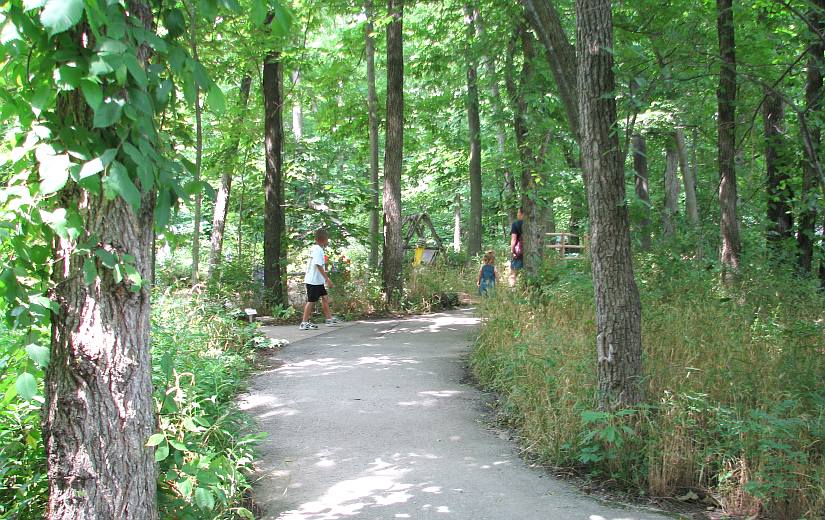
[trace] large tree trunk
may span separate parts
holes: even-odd
[[[508,45],[505,68],[505,82],[513,110],[516,141],[521,167],[520,185],[521,191],[521,207],[523,211],[522,238],[524,271],[531,275],[536,274],[541,261],[542,226],[540,221],[541,215],[536,203],[536,187],[534,175],[536,160],[530,149],[528,138],[529,133],[526,116],[527,110],[525,91],[533,84],[534,72],[532,63],[535,57],[533,35],[520,25],[516,27],[516,33]],[[520,37],[524,57],[518,85],[516,84],[513,61],[516,43]]]
[[[632,140],[632,145],[633,161],[635,173],[635,192],[637,196],[643,203],[642,216],[639,220],[639,233],[641,246],[643,250],[647,250],[651,247],[650,218],[650,205],[648,171],[646,143],[645,137],[638,133],[633,135]]]
[[[685,190],[685,203],[688,220],[691,225],[694,229],[698,229],[700,222],[697,200],[696,189],[696,180],[694,170],[691,169],[688,161],[687,148],[683,129],[677,129],[674,134],[679,160],[679,166],[682,173],[683,182]]]
[[[195,285],[199,282],[200,236],[202,212],[202,191],[200,187],[195,194],[194,206],[192,244],[192,261],[191,284]],[[195,81],[195,117],[196,129],[195,162],[194,180],[196,184],[200,182],[203,150],[203,146],[201,93],[199,84]],[[197,13],[193,3],[189,8],[191,30],[190,41],[192,57],[195,62],[199,61],[197,45]]]
[[[736,67],[734,26],[732,0],[717,0],[717,24],[720,58],[721,60],[719,86],[717,93],[718,103],[718,160],[720,175],[719,194],[721,247],[720,258],[724,271],[723,278],[728,281],[738,270],[740,259],[741,247],[737,209],[737,187],[735,167],[736,133],[735,111],[736,95]]]
[[[470,217],[469,225],[468,250],[469,255],[476,255],[481,252],[482,232],[482,195],[480,119],[479,114],[479,99],[477,79],[477,65],[473,55],[472,43],[476,32],[473,8],[466,4],[464,8],[468,39],[467,60],[467,105],[469,140]]]
[[[369,263],[370,269],[374,270],[378,269],[380,240],[379,229],[379,158],[377,100],[375,76],[375,40],[373,36],[374,28],[374,6],[372,0],[366,0],[365,5],[365,11],[367,19],[365,30],[365,36],[367,67],[369,130],[370,180],[372,194],[370,214],[370,240]]]
[[[383,209],[384,213],[383,281],[388,302],[396,302],[400,299],[402,287],[403,242],[401,234],[401,187],[403,148],[404,111],[403,70],[403,0],[388,0],[388,15],[392,20],[387,27],[387,113],[384,171]]]
[[[217,267],[222,261],[222,246],[223,242],[234,170],[236,163],[239,144],[239,139],[237,132],[226,149],[223,161],[224,168],[219,189],[216,196],[210,244],[209,273],[211,279],[214,275]],[[241,121],[247,105],[251,87],[251,75],[245,75],[241,80],[239,105],[241,112]]]
[[[767,231],[768,246],[778,252],[779,244],[792,236],[793,228],[793,222],[791,202],[792,194],[789,184],[790,178],[787,162],[784,158],[786,144],[784,138],[784,109],[782,97],[773,92],[766,92],[763,108],[763,114],[765,145],[765,156],[767,183],[767,215],[770,227]]]
[[[561,18],[553,3],[549,0],[522,0],[525,10],[525,14],[528,21],[546,50],[546,55],[564,107],[570,129],[578,142],[580,133],[578,94],[575,81],[577,76],[576,50],[564,31]]]
[[[672,238],[675,232],[679,207],[679,184],[677,176],[678,158],[678,153],[674,140],[669,139],[666,146],[666,165],[664,177],[664,202],[662,218],[663,226],[662,234],[664,238]]]
[[[264,284],[267,295],[267,303],[274,305],[284,305],[288,303],[286,288],[286,256],[284,194],[284,177],[282,159],[283,139],[284,135],[283,124],[283,74],[280,53],[272,51],[267,54],[264,61],[263,84],[265,119],[265,134],[264,138],[266,165],[266,172],[264,184],[265,201],[264,214]]]
[[[813,252],[817,214],[815,202],[817,196],[816,187],[818,174],[814,163],[810,158],[810,154],[804,154],[803,159],[803,180],[799,198],[800,206],[797,240],[798,256],[797,260],[800,270],[807,273],[812,269]],[[823,54],[825,54],[825,45],[820,38],[814,36],[809,51],[805,92],[806,102],[805,114],[812,114],[820,111],[822,107],[823,83]],[[819,28],[823,27],[825,19],[825,0],[816,0],[809,13],[809,17],[812,24]],[[821,132],[818,125],[813,125],[808,129],[810,142],[814,155],[818,154],[821,141]]]
[[[616,124],[615,84],[613,70],[613,43],[611,2],[607,0],[576,0],[578,65],[577,83],[580,103],[581,141],[583,167],[586,174],[591,233],[592,274],[595,294],[597,331],[596,343],[600,408],[608,410],[637,404],[643,399],[642,380],[641,306],[633,270],[623,168]]]
[[[45,375],[45,402],[42,409],[44,443],[48,465],[49,499],[47,518],[56,520],[93,519],[157,519],[155,450],[144,445],[155,427],[152,394],[150,344],[150,287],[155,197],[155,189],[148,189],[142,196],[137,212],[121,197],[111,199],[83,190],[71,182],[61,193],[62,205],[76,209],[86,224],[84,234],[75,241],[57,239],[54,244],[53,288],[52,299],[58,305],[51,317],[51,360]],[[134,256],[134,266],[145,282],[137,291],[129,279],[115,281],[115,272],[92,255],[99,276],[88,286],[84,280],[84,255],[75,250],[77,245],[93,238],[97,247],[113,254]],[[93,131],[92,114],[77,90],[58,94],[58,111],[67,127],[95,133],[108,142],[120,142],[113,127]],[[151,31],[152,17],[149,5],[133,0],[127,3],[130,17]],[[140,47],[137,58],[142,64],[148,60],[148,48]],[[75,41],[81,42],[90,36],[79,29],[74,32]]]

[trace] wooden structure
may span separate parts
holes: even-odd
[[[561,259],[579,259],[583,258],[587,255],[588,245],[588,236],[581,237],[578,235],[562,232],[560,233],[545,233],[545,249],[555,249]]]
[[[430,218],[427,213],[421,213],[406,216],[402,222],[402,234],[404,238],[404,250],[415,250],[413,263],[414,265],[425,264],[431,264],[435,259],[440,251],[444,249],[443,242],[434,227]],[[430,238],[427,237],[427,231],[429,231]]]

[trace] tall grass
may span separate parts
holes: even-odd
[[[638,262],[637,272],[643,304],[643,336],[647,405],[613,414],[596,410],[595,323],[592,289],[586,264],[573,262],[547,264],[536,287],[525,292],[500,291],[481,305],[484,324],[471,363],[480,382],[501,394],[503,415],[521,431],[525,443],[542,461],[563,466],[576,466],[648,495],[667,496],[697,488],[714,493],[728,512],[784,519],[825,518],[825,310],[824,302],[811,283],[762,265],[750,268],[736,288],[719,287],[717,273],[678,258],[651,255]]]

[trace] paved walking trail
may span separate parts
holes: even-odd
[[[462,381],[466,371],[466,358],[479,323],[469,308],[458,311],[398,320],[348,323],[334,328],[321,326],[320,331],[298,331],[296,327],[264,327],[267,335],[292,341],[270,361],[272,366],[255,377],[242,405],[270,435],[261,445],[260,479],[255,487],[256,502],[265,510],[264,519],[294,520],[379,519],[508,520],[660,520],[666,517],[637,509],[606,505],[584,495],[570,485],[550,477],[543,469],[530,467],[520,459],[516,447],[485,425],[486,395]]]

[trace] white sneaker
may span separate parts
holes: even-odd
[[[318,326],[314,324],[311,322],[302,322],[299,327],[300,330],[313,330],[318,329]]]
[[[325,320],[325,325],[330,326],[336,325],[342,323],[342,320],[337,317],[333,316],[332,318],[328,319]]]

